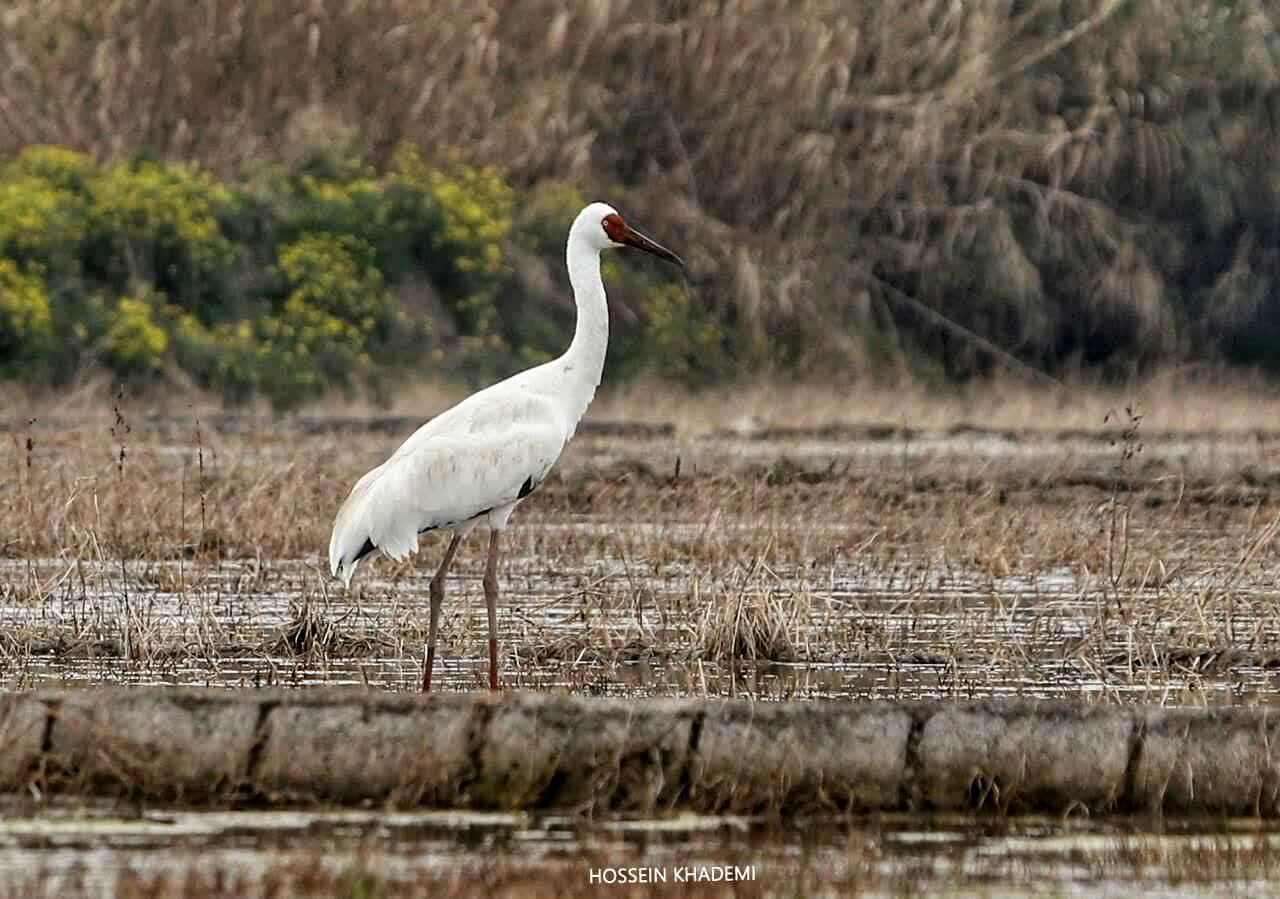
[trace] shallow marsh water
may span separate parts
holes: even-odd
[[[870,819],[806,820],[779,825],[745,818],[682,816],[657,821],[625,820],[589,822],[566,816],[495,813],[344,811],[252,811],[200,812],[159,808],[145,810],[100,803],[46,806],[36,818],[12,808],[0,823],[0,884],[29,886],[34,895],[114,896],[124,887],[178,890],[158,895],[196,895],[182,890],[198,884],[232,885],[244,896],[264,895],[263,886],[360,878],[391,895],[427,894],[448,888],[452,895],[480,894],[486,884],[548,884],[568,895],[603,894],[626,878],[647,877],[655,894],[681,894],[688,884],[730,875],[738,881],[726,895],[894,895],[944,892],[949,895],[1119,895],[1129,892],[1160,896],[1263,895],[1278,885],[1280,833],[1251,821],[1178,822],[973,818],[957,816],[879,816]]]
[[[954,563],[899,559],[890,566],[852,556],[801,569],[776,566],[707,579],[680,561],[640,571],[609,559],[550,564],[535,555],[512,555],[506,559],[499,630],[506,687],[627,696],[660,695],[746,696],[759,698],[968,699],[1004,696],[1174,703],[1270,702],[1279,695],[1280,650],[1280,609],[1274,609],[1274,572],[1265,568],[1233,583],[1228,628],[1243,637],[1231,650],[1202,636],[1182,636],[1204,608],[1173,609],[1172,587],[1119,590],[1124,617],[1109,598],[1070,569],[1000,577]],[[427,575],[411,566],[374,565],[354,592],[334,590],[313,560],[257,565],[232,561],[105,564],[44,560],[0,563],[0,577],[55,586],[36,602],[14,590],[0,597],[0,678],[21,687],[115,683],[243,687],[353,684],[385,689],[413,689],[420,682],[427,613]],[[479,689],[487,673],[484,613],[475,565],[453,577],[444,612],[436,676],[443,689]],[[736,625],[710,613],[726,605],[740,605],[742,619],[778,628],[777,645],[744,647],[734,659],[713,652],[716,630]],[[638,542],[650,523],[585,523],[578,530]],[[523,528],[526,541],[563,534],[565,528],[531,523]]]
[[[758,698],[965,699],[1006,696],[1168,704],[1274,704],[1280,696],[1280,556],[1269,537],[1280,452],[1277,439],[1173,436],[1150,443],[1136,472],[1145,488],[1110,491],[1117,448],[1098,436],[962,432],[869,439],[819,433],[765,439],[589,438],[574,443],[557,484],[517,513],[503,564],[499,622],[505,687],[621,696],[698,695]],[[559,883],[552,895],[590,894],[589,867],[674,866],[693,860],[756,866],[759,893],[883,892],[1231,894],[1280,891],[1272,834],[1255,823],[891,818],[815,823],[793,834],[757,821],[683,819],[648,822],[367,812],[225,812],[34,806],[10,810],[0,825],[0,879],[46,878],[46,895],[110,894],[120,878],[313,867],[366,868],[390,883],[445,882],[460,895],[494,871]],[[319,551],[344,480],[377,462],[395,442],[386,435],[353,447],[290,435],[193,447],[164,434],[162,444],[136,438],[127,464],[170,486],[155,515],[181,503],[184,544],[157,523],[157,554],[116,554],[101,548],[113,524],[91,533],[55,519],[65,536],[48,551],[0,558],[0,678],[8,687],[179,684],[229,688],[350,684],[397,690],[417,689],[427,622],[427,584],[441,541],[426,538],[416,565],[366,565],[354,591],[335,588]],[[435,681],[444,690],[482,690],[487,669],[479,536],[461,554],[445,605]],[[202,478],[228,492],[210,490],[209,529],[225,534],[280,504],[299,507],[297,553],[209,551],[198,533],[196,452]],[[88,490],[73,480],[88,458],[103,469],[101,490],[116,489],[113,451],[67,440],[60,472],[25,507],[83,504]],[[334,457],[322,515],[271,480],[307,451]]]

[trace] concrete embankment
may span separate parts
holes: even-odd
[[[486,809],[564,809],[653,813],[682,809],[719,812],[999,809],[1007,811],[1224,813],[1280,816],[1280,761],[1270,750],[1280,736],[1280,715],[1263,708],[1178,709],[1026,702],[932,703],[759,703],[713,700],[621,700],[533,694],[420,696],[359,691],[241,691],[112,688],[7,694],[0,698],[0,792],[124,795],[180,803],[372,803]]]

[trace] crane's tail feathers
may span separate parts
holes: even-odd
[[[329,558],[332,577],[341,577],[345,586],[349,586],[359,561],[378,550],[371,539],[365,538],[358,544],[353,541],[343,539],[336,529],[329,546]]]
[[[364,475],[340,508],[335,520],[329,546],[329,559],[332,576],[343,578],[345,584],[349,586],[358,563],[367,557],[385,555],[397,561],[402,561],[417,551],[418,530],[413,517],[400,513],[388,515],[386,509],[380,508],[378,495],[369,491],[384,469],[381,466]]]
[[[335,577],[341,577],[344,588],[349,588],[352,579],[359,563],[358,559],[343,564],[339,566],[339,570],[335,570],[333,573]]]
[[[349,587],[359,562],[366,558],[377,554],[381,550],[367,537],[358,550],[344,552],[335,544],[331,546],[330,554],[331,574],[335,577],[341,577],[345,586]]]
[[[344,581],[344,586],[349,587],[358,564],[366,558],[375,558],[379,555],[384,555],[395,561],[403,561],[416,553],[418,548],[416,538],[411,543],[393,542],[389,545],[375,546],[371,538],[366,538],[360,548],[352,552],[344,553],[340,550],[336,542],[331,544],[330,555],[331,573],[333,577],[339,577]]]

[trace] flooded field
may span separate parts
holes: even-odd
[[[38,818],[10,813],[0,825],[0,887],[23,896],[272,896],[276,895],[427,896],[511,895],[520,896],[657,895],[747,896],[806,895],[1000,894],[1213,896],[1266,895],[1280,874],[1280,833],[1247,820],[1166,825],[1155,831],[1131,824],[1031,818],[975,820],[965,817],[879,817],[873,820],[800,821],[783,829],[746,819],[685,816],[659,821],[585,822],[574,817],[492,813],[344,811],[196,813],[172,809],[134,810],[100,805],[46,808]]]
[[[557,689],[612,695],[713,695],[788,698],[980,698],[1006,696],[1195,703],[1267,702],[1280,692],[1280,621],[1271,574],[1263,570],[1237,579],[1226,597],[1177,578],[1146,588],[1121,588],[1113,598],[1068,567],[1002,577],[956,563],[878,565],[858,557],[833,559],[820,570],[752,559],[711,578],[676,562],[638,572],[630,562],[584,560],[578,568],[549,566],[537,555],[512,555],[507,564],[500,628],[505,684],[510,689]],[[314,563],[290,560],[269,564],[149,562],[106,565],[45,559],[3,566],[11,584],[56,585],[37,603],[13,589],[0,603],[1,674],[14,686],[126,683],[243,687],[354,684],[385,689],[416,689],[420,682],[428,576],[409,569],[389,578],[376,566],[351,593],[332,588]],[[438,682],[446,689],[482,689],[488,672],[479,573],[471,564],[457,578],[445,612]],[[576,532],[532,522],[523,529],[526,541],[563,541],[644,540],[645,524],[585,525]],[[722,526],[717,539],[733,541],[733,528]]]
[[[1091,430],[859,427],[713,429],[693,436],[674,428],[597,423],[572,444],[558,472],[516,512],[507,542],[499,617],[503,687],[620,696],[729,696],[758,698],[965,699],[1012,696],[1161,704],[1273,704],[1280,695],[1280,545],[1280,434],[1162,431],[1122,417]],[[239,687],[351,684],[398,691],[418,688],[427,623],[427,585],[444,540],[426,535],[414,565],[375,561],[347,592],[329,578],[323,552],[343,490],[398,442],[395,422],[213,423],[183,419],[13,424],[6,465],[14,481],[0,503],[0,677],[9,689],[118,683]],[[1272,836],[1244,823],[887,820],[817,823],[794,838],[754,821],[596,822],[412,815],[56,809],[36,805],[8,818],[0,835],[0,873],[11,884],[24,872],[89,893],[124,876],[139,896],[148,882],[227,883],[221,872],[287,870],[289,877],[329,877],[321,894],[363,895],[360,878],[401,887],[421,877],[466,896],[488,877],[536,896],[590,891],[589,867],[678,864],[695,856],[757,869],[732,895],[764,895],[803,882],[807,896],[829,882],[898,894],[955,884],[971,891],[1145,889],[1189,894],[1250,888],[1280,875],[1268,860]],[[480,578],[483,539],[475,535],[461,550],[445,601],[435,683],[445,690],[483,690],[488,665]]]
[[[1014,696],[1191,703],[1267,702],[1280,686],[1280,614],[1274,601],[1280,572],[1271,466],[1280,472],[1280,439],[1167,436],[1146,442],[1138,463],[1120,458],[1113,435],[901,434],[891,431],[836,440],[715,436],[692,441],[585,436],[572,446],[562,472],[522,507],[508,536],[499,624],[506,687],[625,695],[732,695],[765,698],[974,698]],[[211,446],[172,446],[166,429],[154,446],[134,432],[122,466],[106,440],[98,452],[73,442],[37,453],[5,516],[16,525],[0,559],[0,677],[13,686],[144,683],[226,686],[349,684],[411,690],[420,682],[429,579],[445,538],[426,534],[413,565],[377,560],[346,591],[328,577],[323,551],[331,516],[346,481],[387,448],[390,437],[277,432],[264,438],[214,437]],[[479,536],[460,552],[444,608],[438,678],[446,690],[483,686],[485,650]]]

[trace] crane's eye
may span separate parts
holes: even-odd
[[[605,232],[609,239],[615,243],[623,243],[627,228],[620,215],[614,213],[605,217],[602,221],[602,225]]]

